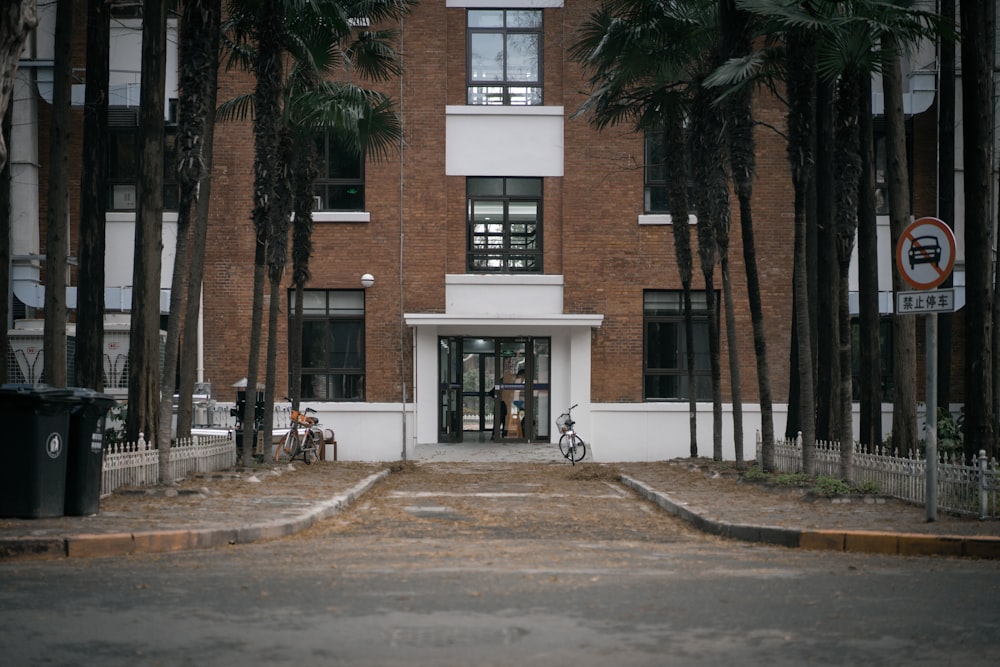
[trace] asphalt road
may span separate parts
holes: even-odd
[[[487,464],[424,467],[392,476],[344,513],[292,539],[156,556],[0,563],[0,660],[5,665],[350,665],[380,666],[603,665],[992,665],[1000,663],[1000,562],[801,551],[731,542],[699,534],[612,481],[567,467],[508,475],[501,482]]]

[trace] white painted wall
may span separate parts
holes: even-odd
[[[378,462],[383,461],[397,461],[402,459],[404,436],[412,440],[413,428],[413,406],[399,403],[365,403],[355,402],[337,403],[323,402],[311,403],[303,402],[301,406],[314,409],[322,427],[333,430],[337,444],[337,460]],[[412,445],[407,456],[412,456]]]
[[[563,107],[522,106],[446,106],[446,174],[450,176],[515,176],[554,177],[563,176],[564,137],[563,132],[564,114]]]

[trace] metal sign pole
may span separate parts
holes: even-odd
[[[938,317],[936,312],[926,315],[926,415],[925,420],[927,433],[925,445],[926,483],[926,522],[934,522],[937,517],[937,469],[938,465],[937,446],[937,388],[938,380],[937,357],[937,331]]]

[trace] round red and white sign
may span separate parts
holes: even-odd
[[[955,263],[956,245],[953,232],[948,225],[939,219],[931,217],[923,217],[909,224],[899,239],[896,249],[896,265],[903,279],[914,289],[932,289],[940,285],[950,276]]]

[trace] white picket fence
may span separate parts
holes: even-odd
[[[137,442],[113,444],[106,449],[103,456],[101,497],[106,497],[116,489],[123,487],[139,487],[159,483],[159,451],[141,435]],[[208,436],[195,436],[178,441],[170,447],[169,458],[172,479],[181,479],[194,472],[209,472],[229,468],[236,464],[236,446],[235,433],[231,433]]]
[[[962,461],[942,456],[937,466],[937,485],[938,509],[959,514],[977,516],[982,519],[1000,519],[1000,466],[995,458],[989,461],[982,450],[975,465],[967,465]],[[887,449],[881,447],[869,452],[856,443],[853,455],[853,482],[857,485],[875,485],[879,493],[918,504],[926,503],[926,459],[893,456]],[[802,435],[793,440],[783,440],[775,443],[775,464],[777,472],[792,473],[802,472]],[[816,475],[840,478],[840,442],[817,441],[814,458]],[[761,460],[761,436],[757,432],[757,461]]]

